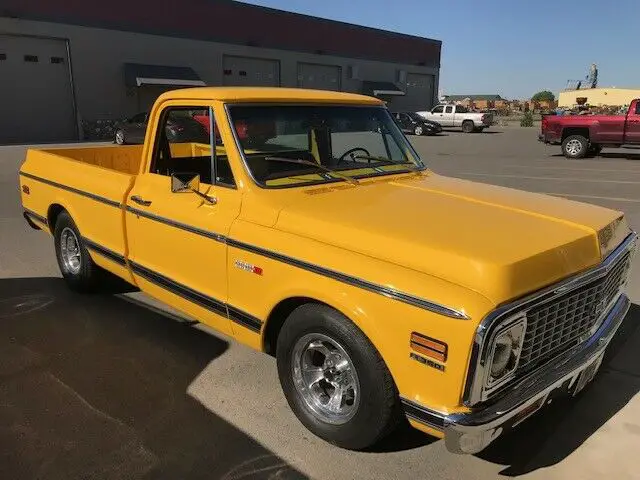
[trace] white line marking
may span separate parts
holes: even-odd
[[[505,165],[505,167],[514,168],[539,169],[555,170],[586,171],[606,172],[610,172],[631,173],[640,174],[640,168],[636,170],[624,169],[606,169],[590,168],[568,167],[548,167],[536,165]]]
[[[520,179],[546,180],[557,181],[589,182],[594,183],[610,183],[633,184],[640,184],[640,181],[609,180],[595,179],[570,178],[558,177],[549,177],[527,176],[521,175],[499,174],[472,173],[470,172],[463,172],[459,174],[462,175],[488,177],[515,178]]]
[[[635,199],[618,197],[614,197],[598,196],[591,195],[571,194],[563,193],[541,192],[537,192],[543,194],[564,197],[571,197],[582,198],[595,199],[615,201],[636,203],[640,203],[640,199]]]

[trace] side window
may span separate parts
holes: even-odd
[[[172,107],[165,110],[161,115],[150,173],[169,176],[175,173],[190,173],[199,174],[201,183],[235,187],[235,184],[224,145],[214,122],[209,118],[209,107]],[[212,148],[210,135],[212,124],[215,133],[214,152],[216,171],[214,180],[212,169]]]
[[[636,104],[635,114],[638,115],[640,115],[640,102],[639,100]]]
[[[453,106],[447,106],[445,110],[445,114],[446,113],[450,114],[453,113]]]
[[[433,109],[432,113],[443,113],[444,107],[442,106],[438,106]]]

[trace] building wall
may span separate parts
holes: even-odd
[[[414,99],[411,104],[402,107],[420,110],[429,107],[435,102],[439,78],[439,67],[428,67],[296,52],[162,36],[53,23],[6,18],[0,18],[0,32],[7,34],[42,36],[68,39],[79,120],[118,119],[139,112],[140,106],[136,89],[125,88],[123,66],[124,62],[173,66],[185,66],[193,68],[207,85],[223,85],[223,55],[277,59],[280,63],[280,85],[294,88],[298,83],[298,62],[341,66],[341,86],[344,91],[356,92],[360,90],[362,80],[391,81],[405,89],[406,85],[399,84],[399,71],[403,70],[409,73],[429,74],[434,76],[433,98]],[[357,66],[357,78],[351,78],[352,66]]]
[[[605,106],[609,105],[614,106],[628,105],[634,98],[640,98],[640,89],[597,88],[595,89],[587,89],[564,91],[560,92],[558,98],[558,105],[561,107],[574,107],[577,103],[577,98],[586,96],[588,105],[597,106]]]

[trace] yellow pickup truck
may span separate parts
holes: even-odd
[[[430,171],[378,99],[348,93],[276,88],[203,88],[178,90],[161,95],[151,112],[144,145],[29,150],[19,175],[24,217],[30,226],[52,234],[61,273],[71,288],[81,291],[98,290],[106,274],[114,274],[156,298],[247,345],[275,356],[283,392],[297,417],[311,432],[343,448],[363,449],[377,442],[405,419],[420,430],[444,439],[449,450],[460,453],[477,453],[504,432],[533,415],[556,395],[577,394],[595,375],[607,346],[631,304],[623,292],[637,239],[620,212],[558,198],[447,178]]]

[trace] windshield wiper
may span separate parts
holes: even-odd
[[[398,162],[382,157],[368,156],[358,155],[353,158],[358,159],[371,160],[383,163],[387,165],[401,165],[410,164],[413,163],[409,161],[403,162]],[[407,165],[408,169],[412,171],[418,171],[421,169],[417,165],[413,164],[414,165]]]
[[[357,185],[359,184],[358,180],[354,178],[341,173],[317,163],[312,161],[301,159],[292,159],[283,157],[269,156],[264,158],[267,161],[272,161],[297,164],[308,166],[317,168],[324,171],[337,178],[344,180],[353,185]]]

